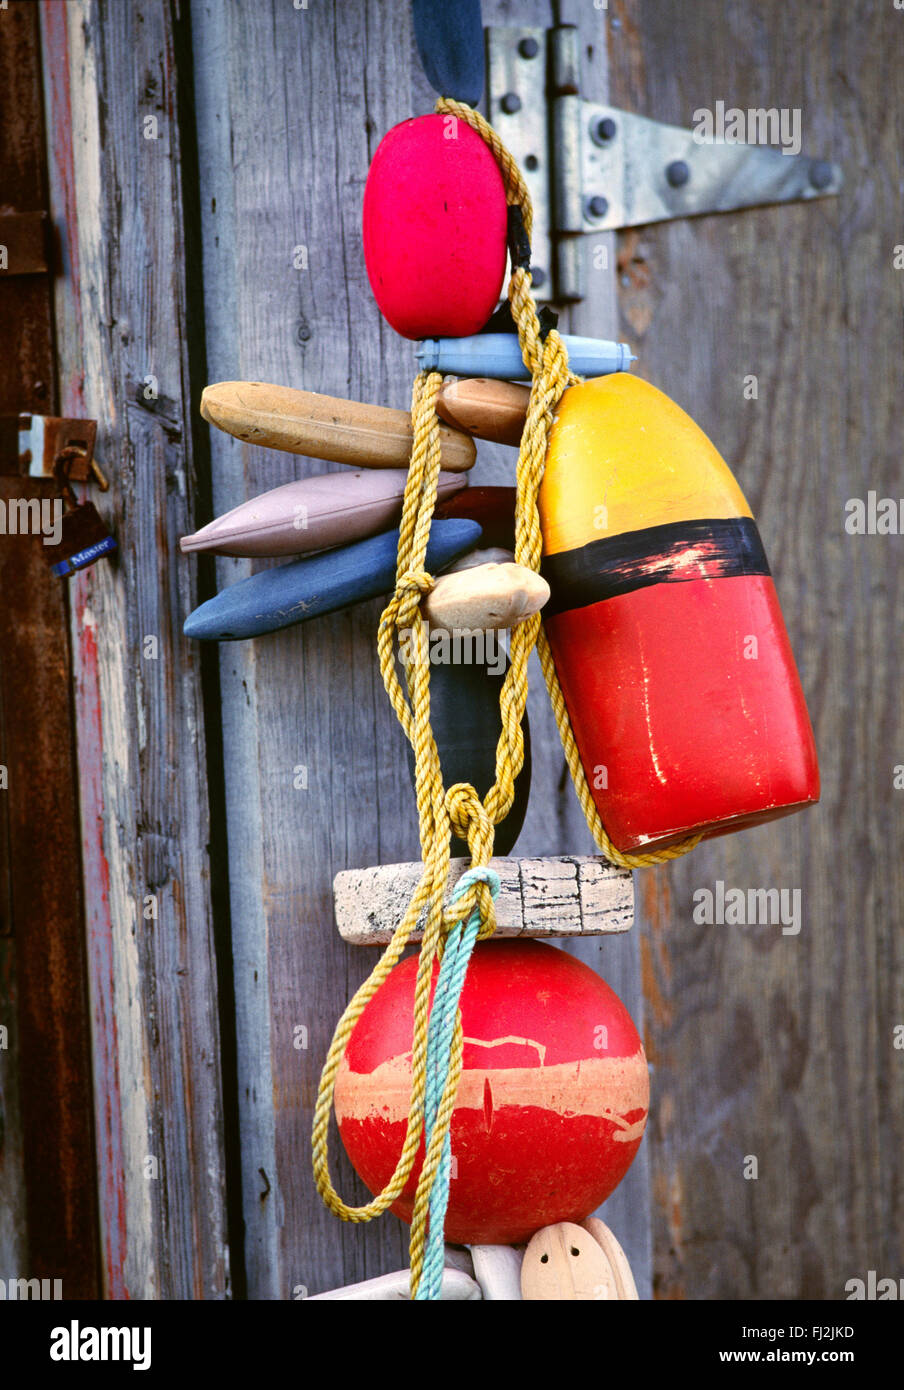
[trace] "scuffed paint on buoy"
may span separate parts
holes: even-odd
[[[542,570],[552,590],[543,618],[584,769],[606,829],[619,851],[642,851],[679,841],[692,833],[720,834],[782,816],[819,799],[818,765],[810,721],[772,578],[750,508],[728,467],[699,427],[670,399],[641,379],[621,374],[572,386],[561,399],[538,500],[545,549]]]
[[[640,1146],[649,1104],[649,1076],[641,1040],[621,1000],[588,966],[548,944],[535,941],[487,942],[475,946],[460,1001],[465,1045],[463,1067],[451,1123],[453,1170],[445,1232],[448,1241],[472,1244],[513,1244],[526,1240],[541,1227],[563,1221],[582,1221],[611,1193],[624,1176]],[[379,1191],[391,1177],[403,1145],[411,1090],[412,1016],[417,959],[412,957],[397,965],[358,1019],[337,1078],[335,1100],[340,1135],[353,1165],[371,1191]],[[410,1181],[391,1210],[410,1222],[423,1146]]]

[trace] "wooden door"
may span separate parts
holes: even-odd
[[[403,739],[382,685],[374,647],[380,601],[260,641],[223,645],[220,661],[238,1047],[247,1284],[256,1297],[287,1298],[300,1286],[312,1293],[405,1266],[408,1230],[391,1215],[371,1226],[342,1226],[320,1205],[313,1190],[309,1155],[311,1114],[321,1068],[336,1019],[375,961],[374,952],[342,945],[333,923],[331,885],[335,872],[350,867],[418,859],[417,825]],[[285,4],[192,7],[208,375],[211,380],[255,378],[407,409],[414,372],[413,350],[383,322],[366,282],[360,235],[362,190],[373,151],[389,126],[434,104],[413,48],[408,4],[357,3],[296,10]],[[527,855],[593,851],[564,766],[539,667],[534,663],[529,711],[535,751],[531,805],[517,851]],[[214,511],[223,512],[254,493],[329,466],[247,446],[217,431],[211,438]],[[611,1202],[610,1219],[620,1228],[642,1284],[650,1279],[645,1158]],[[637,1016],[639,1005],[637,942],[571,947],[607,975]],[[614,269],[575,324],[614,330]],[[480,446],[480,481],[512,482],[513,454],[505,449]],[[341,1153],[335,1155],[341,1189],[359,1202],[365,1193]],[[246,561],[220,560],[218,584],[234,582],[253,567]],[[549,23],[548,5],[519,6],[519,20]],[[590,62],[587,82],[604,82],[605,65]],[[583,16],[589,33],[600,25],[596,13]]]
[[[733,466],[761,527],[815,728],[823,781],[820,806],[782,822],[711,842],[674,866],[639,877],[647,1030],[654,1072],[653,1179],[657,1294],[674,1298],[844,1298],[846,1282],[874,1270],[899,1271],[904,1220],[902,1174],[904,950],[903,792],[895,786],[904,729],[900,686],[900,633],[904,607],[901,537],[847,533],[848,502],[869,494],[900,498],[903,271],[894,267],[901,233],[900,169],[904,135],[904,12],[894,6],[834,1],[816,6],[709,1],[680,7],[636,0],[609,6],[612,99],[657,119],[691,126],[697,108],[774,106],[799,111],[803,151],[842,163],[846,183],[840,198],[662,225],[623,238],[620,298],[624,333],[640,353],[639,370],[688,408]],[[724,885],[800,889],[801,929],[796,937],[771,927],[698,926],[693,919],[695,891]],[[758,1159],[758,1177],[744,1177],[747,1155]],[[744,397],[750,376],[757,377],[757,398]]]

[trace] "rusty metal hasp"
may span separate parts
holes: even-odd
[[[97,425],[94,421],[22,413],[16,416],[0,416],[0,475],[28,477],[49,480],[53,480],[55,462],[63,451],[73,451],[69,476],[72,481],[85,481],[92,477],[105,492],[108,484],[94,457]]]

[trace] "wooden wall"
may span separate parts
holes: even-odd
[[[97,455],[111,482],[110,496],[96,499],[119,541],[119,554],[71,580],[71,623],[78,743],[104,1292],[114,1298],[223,1298],[228,1291],[223,1101],[210,857],[212,839],[199,653],[182,638],[181,622],[198,593],[194,569],[180,555],[177,536],[192,528],[198,492],[189,395],[188,301],[192,280],[184,236],[179,76],[175,54],[182,22],[180,6],[157,2],[143,6],[45,0],[42,6],[51,203],[58,245],[57,305],[62,412],[98,421]]]
[[[893,269],[894,246],[903,242],[900,177],[904,128],[904,12],[865,0],[805,5],[706,0],[676,8],[649,0],[611,0],[610,63],[613,101],[658,119],[689,126],[698,107],[799,107],[804,151],[843,163],[846,185],[839,199],[657,226],[623,239],[622,329],[641,355],[636,367],[692,413],[732,464],[759,520],[815,725],[824,786],[820,807],[786,821],[713,842],[678,864],[637,877],[642,916],[648,1039],[655,1077],[650,1151],[654,1172],[656,1293],[671,1298],[842,1298],[849,1278],[900,1274],[904,1226],[904,1053],[894,1048],[894,1027],[904,1022],[904,791],[894,789],[894,767],[904,761],[900,650],[904,569],[901,536],[851,536],[845,532],[845,503],[856,496],[901,496],[902,319],[904,271]],[[693,923],[693,892],[721,880],[731,886],[800,888],[803,926],[797,937],[772,927],[701,926]],[[745,1154],[759,1158],[757,1180],[741,1175]],[[758,399],[744,400],[743,378],[758,376]]]
[[[249,1294],[284,1299],[301,1285],[311,1293],[401,1267],[407,1261],[407,1230],[391,1215],[366,1228],[341,1225],[318,1203],[309,1166],[310,1123],[319,1075],[335,1022],[376,956],[341,944],[333,924],[331,882],[341,868],[418,858],[417,831],[403,739],[382,687],[374,646],[379,601],[260,640],[224,645],[220,654],[238,1046],[244,1219]],[[434,105],[412,45],[407,3],[319,5],[301,11],[284,4],[224,5],[217,0],[195,0],[191,12],[200,172],[208,378],[272,381],[407,408],[414,369],[412,349],[382,321],[367,284],[360,237],[361,200],[370,158],[388,127]],[[587,852],[593,848],[567,777],[538,666],[529,708],[534,744],[533,798],[518,848],[523,853]],[[257,492],[329,466],[250,447],[215,431],[211,438],[214,511],[223,511]],[[629,1247],[641,1285],[650,1282],[646,1155],[611,1204],[610,1217]],[[608,976],[637,1016],[640,1000],[636,942],[573,947]],[[474,482],[511,482],[515,453],[482,447]],[[484,7],[485,22],[551,22],[548,4]],[[364,1194],[342,1154],[334,1166],[347,1200]],[[219,560],[217,583],[229,584],[254,568],[248,561]],[[588,82],[604,82],[606,65],[588,63]],[[307,270],[293,269],[293,249],[307,247]],[[596,291],[612,305],[614,276]],[[584,20],[601,33],[601,16],[592,9]],[[296,789],[296,769],[304,766],[307,787]]]
[[[250,495],[326,466],[252,448],[198,426],[197,399],[205,380],[255,378],[404,407],[413,373],[412,351],[382,321],[367,287],[359,236],[362,190],[372,151],[391,124],[432,105],[412,47],[407,2],[149,0],[144,6],[42,0],[53,209],[62,257],[57,299],[63,409],[95,416],[122,556],[73,584],[73,622],[105,1286],[112,1296],[292,1298],[402,1266],[408,1232],[391,1216],[368,1228],[341,1226],[319,1204],[309,1168],[310,1119],[321,1065],[336,1018],[374,957],[341,944],[332,922],[331,879],[340,868],[416,858],[417,836],[402,737],[388,706],[373,651],[379,603],[204,655],[181,638],[181,622],[200,597],[250,571],[248,562],[183,560],[176,537]],[[848,537],[843,504],[868,490],[896,493],[903,278],[891,261],[900,240],[901,13],[862,0],[811,7],[701,0],[693,7],[611,0],[607,11],[584,2],[557,8],[582,26],[585,89],[657,118],[690,126],[695,109],[715,103],[801,107],[805,149],[843,161],[848,182],[841,200],[667,225],[620,237],[619,326],[611,276],[593,279],[593,298],[571,317],[576,331],[629,338],[641,356],[636,368],[687,407],[725,452],[759,516],[816,725],[823,766],[824,802],[804,816],[710,844],[682,863],[636,876],[642,928],[626,940],[574,946],[615,985],[645,1030],[653,1072],[653,1118],[640,1157],[607,1211],[645,1286],[650,1272],[648,1176],[652,1168],[657,1293],[683,1298],[841,1297],[848,1277],[900,1272],[902,1067],[891,1029],[901,1021],[901,837],[893,767],[904,760],[895,647],[901,564],[898,537]],[[590,850],[536,668],[530,706],[534,749],[533,798],[518,849],[530,855]],[[719,879],[733,886],[801,888],[803,930],[696,926],[691,895]],[[493,0],[484,22],[553,22],[544,0]],[[513,456],[484,448],[475,481],[507,481]],[[338,1153],[334,1170],[347,1197],[364,1194]],[[743,377],[758,376],[758,399],[743,399]],[[148,893],[159,900],[154,922],[139,911]],[[747,1155],[758,1157],[757,1180],[742,1177]],[[293,268],[295,247],[307,247],[307,270]]]
[[[53,490],[47,482],[20,476],[14,421],[19,411],[58,414],[53,316],[53,266],[39,273],[21,273],[13,242],[0,293],[0,415],[4,416],[0,493],[3,521],[0,537],[0,873],[0,1280],[27,1276],[58,1280],[66,1298],[95,1298],[99,1273],[92,1097],[74,731],[72,721],[67,589],[48,569],[49,552],[35,535],[17,534],[10,503],[24,498],[45,505]],[[0,186],[4,213],[32,214],[47,211],[47,147],[43,118],[39,10],[15,0],[0,17]],[[6,243],[8,222],[0,217],[0,240]]]

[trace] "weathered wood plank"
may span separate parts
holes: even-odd
[[[0,624],[0,760],[7,769],[8,785],[0,794],[9,807],[8,840],[0,855],[9,857],[11,925],[14,941],[16,1011],[0,1019],[11,1031],[17,1057],[21,1120],[29,1264],[8,1273],[62,1279],[65,1297],[94,1298],[98,1291],[98,1242],[93,1139],[90,1046],[80,872],[77,786],[73,762],[74,740],[70,720],[70,665],[65,592],[50,571],[40,536],[25,534],[0,537],[0,588],[4,601]],[[10,499],[44,492],[42,483],[5,477],[0,480],[0,502],[6,516]]]
[[[894,769],[904,742],[900,681],[901,545],[896,536],[851,536],[845,532],[845,504],[852,497],[900,496],[901,322],[904,276],[892,263],[900,241],[900,168],[904,17],[894,6],[834,1],[818,6],[710,0],[676,10],[647,0],[627,0],[611,10],[610,42],[615,101],[650,117],[689,126],[697,108],[774,106],[800,112],[803,150],[843,162],[846,182],[841,198],[646,228],[623,238],[623,329],[641,356],[635,367],[691,412],[734,467],[760,524],[814,721],[824,780],[821,806],[782,822],[711,842],[674,865],[643,874],[637,884],[647,993],[647,1039],[655,1076],[651,1114],[658,1293],[675,1299],[845,1298],[845,1282],[869,1270],[899,1273],[904,1209],[904,1070],[893,1043],[904,986],[904,858]],[[800,935],[770,925],[712,926],[694,921],[694,893],[721,880],[727,885],[800,889]],[[744,1178],[745,1155],[758,1158],[758,1178]],[[748,377],[757,378],[757,398],[744,398]]]
[[[500,891],[496,903],[496,939],[516,937],[570,937],[605,935],[629,931],[633,921],[633,875],[617,869],[600,858],[568,856],[540,858],[493,858],[489,864],[500,876]],[[336,923],[343,939],[353,945],[387,944],[403,916],[424,870],[419,862],[345,871],[337,875],[334,884]],[[453,859],[449,877],[450,891],[470,865],[469,859]],[[420,924],[410,940],[421,940],[422,930]]]
[[[253,1297],[288,1298],[300,1284],[312,1293],[397,1269],[406,1262],[407,1230],[391,1216],[367,1227],[341,1225],[320,1205],[310,1176],[309,1133],[319,1071],[335,1022],[369,963],[338,940],[332,922],[332,877],[350,867],[415,859],[416,826],[402,738],[380,682],[374,649],[378,603],[252,643],[233,643],[220,652],[239,1062],[243,1176],[249,1291]],[[325,4],[298,11],[271,1],[253,6],[226,6],[219,0],[193,0],[192,17],[202,188],[205,306],[209,380],[255,378],[405,409],[414,372],[413,351],[381,320],[367,284],[360,238],[361,201],[369,160],[388,127],[433,105],[415,57],[407,3]],[[534,747],[533,793],[518,848],[523,855],[593,852],[567,773],[537,662],[533,662],[529,705]],[[321,464],[255,448],[212,432],[213,510],[219,513],[259,491],[326,468]],[[472,482],[511,482],[514,453],[481,444]],[[633,958],[607,949],[602,971],[636,1014]],[[333,1169],[342,1192],[358,1201],[365,1194],[340,1153]],[[217,584],[229,584],[255,568],[253,563],[218,560]],[[549,24],[550,6],[531,3],[531,17]],[[307,270],[292,266],[295,247],[306,247]],[[646,1202],[641,1190],[633,1200],[643,1227]],[[505,6],[488,5],[485,22],[500,18]],[[624,1225],[609,1217],[627,1246]],[[585,956],[600,967],[596,947]]]
[[[210,834],[198,656],[181,637],[181,618],[197,599],[193,566],[180,556],[177,537],[197,524],[189,418],[181,175],[174,37],[181,20],[178,3],[137,7],[48,0],[42,5],[46,84],[52,153],[51,198],[64,256],[57,298],[63,410],[98,419],[98,455],[113,485],[100,505],[118,536],[121,556],[72,580],[72,635],[79,756],[105,1292],[114,1298],[218,1298],[227,1292],[222,1105],[208,849]]]
[[[98,1292],[98,1235],[77,792],[72,721],[66,589],[48,569],[48,551],[36,534],[20,534],[12,503],[47,504],[48,487],[16,476],[0,478],[0,593],[0,762],[4,768],[0,799],[0,935],[5,935],[0,990],[0,1187],[0,1269],[3,1277],[59,1278],[67,1298],[93,1298]],[[38,9],[17,1],[4,13],[0,31],[0,184],[7,207],[46,221],[46,147],[43,116]],[[0,314],[0,337],[9,348],[0,367],[0,412],[10,415],[25,410],[52,413],[56,407],[51,277],[32,273],[5,281]],[[46,256],[33,256],[31,270],[48,271]]]
[[[0,1062],[0,1267],[3,1278],[17,1276],[28,1268],[24,1155],[19,1084],[19,1062],[18,1031],[15,1024],[17,999],[15,964],[15,942],[11,936],[0,933]]]
[[[614,1232],[626,1253],[634,1273],[641,1299],[652,1297],[651,1149],[655,1128],[657,1091],[654,1073],[651,1077],[651,1121],[646,1138],[625,1178],[598,1213]],[[571,307],[567,319],[569,330],[578,334],[619,339],[616,276],[615,234],[599,233],[581,238],[586,299]],[[645,1034],[646,1007],[643,993],[639,936],[635,930],[623,937],[598,943],[567,943],[567,947],[603,975],[625,1004],[643,1038]],[[581,91],[587,99],[602,102],[610,101],[610,59],[607,48],[608,10],[589,5],[582,0],[563,0],[556,6],[560,23],[576,23],[580,35]],[[565,786],[580,821],[584,821],[566,771]],[[635,892],[639,895],[646,870],[638,872]],[[590,838],[582,823],[581,836]]]
[[[310,1170],[310,1121],[319,1073],[334,1023],[368,966],[338,940],[332,923],[331,876],[349,864],[412,858],[417,845],[407,780],[402,739],[386,703],[373,651],[379,604],[372,604],[254,643],[234,643],[220,653],[237,1015],[244,1203],[249,1295],[285,1299],[300,1285],[315,1293],[406,1264],[407,1235],[393,1216],[365,1229],[338,1224],[317,1199]],[[398,38],[408,27],[407,7],[371,5],[362,27],[360,6],[322,6],[304,11],[273,4],[237,7],[201,0],[192,9],[202,183],[207,338],[210,379],[261,379],[395,407],[408,405],[412,352],[381,321],[367,286],[360,241],[360,206],[366,172],[378,135],[408,113],[408,51]],[[261,490],[327,467],[239,443],[213,432],[213,509],[219,513]],[[217,562],[219,586],[254,568],[241,562]],[[335,1170],[343,1192],[363,1192],[341,1156]],[[309,270],[293,269],[293,247],[305,245]]]

